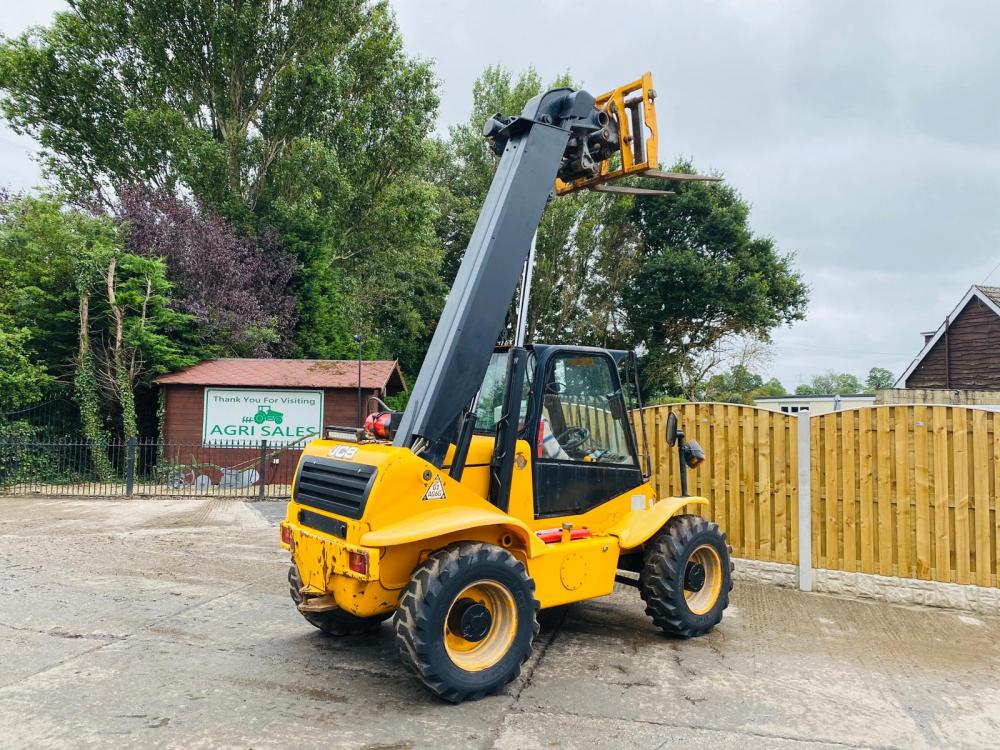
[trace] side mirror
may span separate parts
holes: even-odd
[[[666,430],[666,437],[667,445],[671,448],[675,446],[677,441],[678,424],[677,415],[672,411],[668,416]]]

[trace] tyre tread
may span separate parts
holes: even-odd
[[[447,677],[428,655],[433,635],[427,631],[431,603],[438,597],[445,583],[470,566],[484,562],[499,563],[511,570],[531,593],[532,609],[532,637],[523,649],[516,667],[504,680],[503,684],[507,684],[519,675],[521,667],[531,654],[531,644],[539,631],[538,617],[539,603],[534,596],[535,582],[528,576],[523,564],[507,551],[493,545],[476,542],[458,542],[435,552],[416,568],[407,587],[401,597],[394,622],[394,627],[400,659],[430,690],[445,700],[455,703],[467,700],[477,700],[500,686],[468,692],[448,683]]]
[[[732,589],[733,562],[728,559],[728,586],[724,586],[720,594],[721,605],[718,609],[718,619],[707,626],[693,626],[687,616],[688,612],[681,612],[675,601],[678,595],[683,596],[684,574],[684,551],[688,544],[696,535],[708,532],[718,535],[724,549],[731,554],[731,546],[727,544],[725,532],[721,532],[717,524],[697,515],[685,514],[673,517],[664,527],[644,548],[644,565],[640,577],[640,595],[646,606],[645,611],[655,625],[668,634],[687,638],[702,635],[710,631],[721,617],[729,602],[729,593]]]

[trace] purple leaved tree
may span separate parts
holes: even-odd
[[[119,219],[127,223],[126,249],[135,254],[165,258],[168,279],[174,284],[177,310],[195,316],[208,343],[218,348],[220,356],[243,356],[264,357],[285,353],[290,346],[295,315],[295,299],[289,292],[289,284],[295,268],[294,258],[282,248],[276,236],[269,232],[249,237],[241,234],[231,222],[202,206],[186,202],[168,193],[136,185],[122,191],[117,213]]]

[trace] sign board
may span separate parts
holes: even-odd
[[[265,438],[269,445],[284,445],[297,441],[302,444],[322,433],[324,393],[320,390],[204,388],[203,444],[214,445],[232,442],[259,442]]]

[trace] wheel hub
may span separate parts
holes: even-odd
[[[684,588],[689,591],[696,592],[701,590],[705,583],[706,577],[706,573],[704,565],[696,562],[688,562],[686,568],[685,575]]]
[[[449,628],[467,641],[474,643],[482,641],[490,631],[493,623],[492,615],[484,604],[469,598],[464,598],[455,603],[449,618]]]

